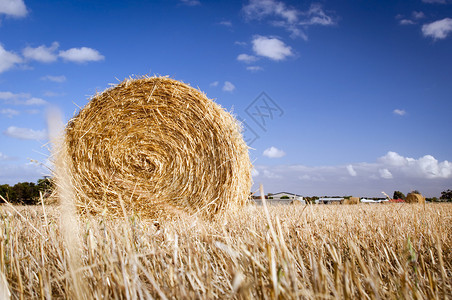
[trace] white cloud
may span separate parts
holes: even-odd
[[[235,86],[230,82],[229,81],[225,81],[224,85],[223,86],[222,90],[228,92],[233,92],[235,90]]]
[[[33,105],[38,106],[46,105],[47,103],[48,102],[40,98],[33,97],[29,99],[28,99],[23,102],[24,105],[31,106]]]
[[[397,115],[402,116],[406,114],[406,111],[402,109],[395,109],[394,108],[393,113]]]
[[[0,114],[5,115],[9,118],[13,118],[12,117],[20,114],[19,111],[13,109],[7,108],[6,109],[2,109],[0,110]]]
[[[22,58],[18,55],[12,52],[10,52],[4,49],[2,45],[0,43],[0,73],[2,73],[12,68],[16,65],[22,63]]]
[[[447,3],[446,0],[422,0],[422,2],[432,4],[445,4]]]
[[[271,171],[266,169],[267,170],[263,170],[263,175],[265,178],[272,179],[277,179],[282,178],[282,176],[275,173]]]
[[[311,3],[310,9],[305,13],[303,14],[308,18],[300,23],[300,24],[305,25],[321,25],[325,26],[334,25],[335,23],[330,16],[327,15],[323,10],[321,5],[316,3],[312,4]]]
[[[251,174],[253,178],[254,177],[259,176],[260,172],[254,168],[251,170]]]
[[[22,17],[26,16],[27,12],[27,10],[23,0],[3,0],[1,1],[0,2],[0,14],[4,14],[9,16],[18,17]]]
[[[215,81],[211,83],[210,82],[210,86],[215,87],[217,87],[219,83],[219,81]]]
[[[417,159],[402,156],[395,152],[390,151],[384,156],[379,159],[379,162],[383,164],[388,167],[388,169],[394,168],[398,172],[402,173],[406,176],[421,178],[448,178],[452,177],[452,163],[446,160],[440,163],[431,155],[426,155]]]
[[[422,26],[422,31],[423,35],[427,37],[431,37],[436,40],[437,39],[443,39],[447,37],[450,32],[452,32],[452,19],[450,18],[444,18],[444,19],[433,22]]]
[[[233,43],[236,45],[242,46],[246,46],[248,44],[246,42],[236,41]]]
[[[248,66],[245,68],[249,71],[253,72],[262,71],[263,69],[262,67],[258,66]]]
[[[40,178],[41,178],[45,175],[50,175],[48,169],[41,164],[31,163],[22,164],[6,163],[0,163],[0,182],[3,183],[12,185],[18,182],[36,182]]]
[[[379,169],[379,173],[381,178],[388,179],[392,179],[393,177],[392,173],[387,169],[386,168],[384,169]]]
[[[202,5],[201,4],[199,0],[181,0],[181,3],[185,5],[192,6]]]
[[[227,27],[232,27],[232,22],[230,21],[222,21],[220,22],[219,23],[219,24]]]
[[[237,56],[237,60],[245,63],[250,63],[255,62],[258,58],[252,55],[244,54],[240,54]]]
[[[35,130],[27,128],[20,128],[13,126],[9,126],[4,133],[6,135],[15,138],[19,139],[28,140],[44,140],[47,138],[47,134],[46,130]]]
[[[32,105],[39,106],[47,104],[47,101],[44,100],[40,98],[33,97],[32,98],[30,94],[25,93],[21,93],[17,94],[10,92],[0,92],[0,100],[2,100],[6,104],[19,105],[34,106]]]
[[[51,46],[46,48],[45,44],[35,48],[29,47],[24,48],[22,52],[22,53],[25,58],[29,60],[33,60],[45,63],[55,62],[57,60],[57,56],[56,51],[59,47],[59,43],[57,42],[53,42]]]
[[[277,149],[278,148],[271,146],[273,147],[268,148],[264,150],[263,155],[270,158],[280,158],[286,155],[286,154],[283,150]]]
[[[290,23],[294,23],[297,22],[300,12],[293,8],[289,8],[282,2],[271,0],[251,0],[248,5],[244,6],[243,10],[248,19],[261,19],[268,16],[275,16],[281,18]]]
[[[42,77],[41,76],[41,80],[56,82],[61,83],[66,81],[66,77],[63,75],[57,76],[47,75]]]
[[[68,61],[80,63],[91,61],[100,61],[105,59],[105,57],[99,53],[100,52],[94,49],[85,47],[80,47],[82,48],[72,48],[68,50],[62,51],[59,52],[59,56]]]
[[[352,165],[350,164],[351,165],[347,165],[346,168],[350,176],[357,176],[357,174]]]
[[[326,14],[320,4],[311,4],[310,8],[306,11],[302,11],[298,9],[288,6],[283,2],[272,0],[250,0],[248,4],[243,7],[243,12],[248,20],[261,20],[265,18],[269,19],[270,24],[276,27],[281,27],[290,32],[292,37],[301,37],[307,41],[307,36],[304,31],[310,26],[315,25],[321,25],[326,26],[335,24],[332,18]]]
[[[4,160],[8,160],[9,158],[9,157],[1,152],[0,153],[0,161]]]
[[[413,18],[418,20],[419,19],[425,18],[425,14],[421,11],[417,12],[419,11],[414,11],[413,10],[412,15]]]
[[[402,25],[412,25],[417,24],[413,21],[408,19],[403,19],[398,22]]]
[[[286,59],[288,57],[293,55],[291,47],[286,45],[280,40],[276,38],[261,36],[255,36],[252,42],[253,46],[253,50],[257,55],[265,57],[277,61]]]
[[[446,160],[441,162],[430,155],[426,155],[417,159],[402,156],[395,152],[390,152],[371,163],[365,162],[342,165],[320,166],[290,165],[254,165],[255,169],[259,172],[259,182],[263,183],[266,191],[271,192],[283,190],[304,195],[315,195],[319,196],[330,195],[381,196],[382,189],[390,194],[395,190],[399,190],[405,193],[415,189],[419,190],[428,196],[438,196],[440,192],[450,187],[452,176],[452,163]]]

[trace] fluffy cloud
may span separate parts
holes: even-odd
[[[228,92],[233,92],[235,90],[235,86],[230,82],[229,81],[225,81],[224,85],[223,86],[222,90]]]
[[[386,168],[384,169],[379,169],[379,173],[381,178],[388,179],[394,178],[393,177],[393,176],[391,172],[387,169]]]
[[[350,176],[357,176],[357,174],[352,165],[350,164],[351,165],[347,165],[346,168]]]
[[[427,37],[431,37],[436,40],[437,39],[443,39],[447,37],[450,32],[452,32],[452,19],[450,18],[444,18],[444,19],[433,22],[422,26],[422,31],[423,35]]]
[[[21,63],[22,62],[22,58],[18,55],[12,52],[10,52],[4,49],[2,45],[0,43],[0,73],[4,72],[12,68],[16,65]]]
[[[434,3],[439,4],[445,4],[447,3],[446,0],[422,0],[422,2],[432,4]]]
[[[263,155],[270,158],[280,158],[286,155],[286,154],[283,150],[277,149],[278,148],[271,146],[273,147],[267,148],[268,149],[264,150]]]
[[[294,55],[293,54],[291,47],[286,45],[280,40],[276,38],[261,36],[255,36],[252,42],[253,46],[253,50],[257,55],[265,57],[277,61],[283,60],[290,56]]]
[[[259,175],[260,174],[259,171],[257,171],[254,167],[251,171],[251,176],[254,177]]]
[[[256,61],[257,59],[258,58],[252,55],[245,54],[241,54],[237,56],[237,60],[245,63],[251,63]]]
[[[219,23],[219,24],[227,27],[232,27],[232,22],[230,21],[222,21],[220,22]]]
[[[403,19],[398,22],[402,25],[412,25],[417,24],[413,21],[408,19]]]
[[[48,169],[41,164],[31,163],[22,164],[6,163],[0,163],[0,182],[12,185],[18,182],[25,182],[23,181],[32,182],[36,182],[40,178],[41,178],[45,175],[50,175]]]
[[[56,53],[55,53],[59,46],[58,42],[53,42],[51,46],[46,48],[45,44],[35,48],[29,47],[24,48],[22,53],[23,53],[24,58],[28,59],[29,60],[33,60],[45,63],[48,63],[53,62],[57,60],[57,56]]]
[[[192,6],[202,5],[201,4],[199,0],[181,0],[181,3],[185,5]]]
[[[56,76],[49,75],[41,77],[41,80],[43,80],[55,82],[61,83],[66,81],[66,77],[64,75]]]
[[[290,32],[292,37],[301,37],[307,41],[307,36],[304,31],[310,26],[315,25],[321,25],[326,26],[335,24],[332,18],[325,13],[321,5],[313,3],[307,11],[302,11],[292,7],[287,6],[286,4],[280,1],[270,0],[250,0],[248,4],[243,7],[244,14],[248,20],[258,19],[256,20],[268,19],[271,25],[283,28]]]
[[[211,85],[209,86],[213,87],[217,87],[219,85],[219,81],[215,81],[209,84]]]
[[[385,156],[381,157],[378,161],[390,169],[394,169],[394,172],[397,172],[405,176],[430,179],[435,178],[448,178],[452,177],[452,163],[447,161],[447,160],[440,163],[431,155],[426,155],[418,159],[411,158],[402,156],[395,152],[389,151]]]
[[[28,140],[44,140],[47,138],[47,134],[46,130],[35,130],[27,128],[21,128],[13,126],[9,126],[4,132],[5,135],[15,138],[19,139]]]
[[[406,111],[402,109],[395,109],[394,108],[393,113],[397,115],[402,116],[406,114]]]
[[[57,61],[59,57],[67,61],[79,63],[104,60],[105,58],[100,52],[94,49],[86,47],[74,48],[57,52],[59,46],[59,42],[53,42],[51,46],[48,47],[44,45],[39,46],[34,48],[29,46],[24,48],[22,52],[23,57],[13,52],[6,50],[0,43],[0,73],[4,72],[19,64],[21,64],[27,61],[36,61],[44,63],[51,63]]]
[[[9,16],[18,17],[22,17],[26,16],[27,12],[27,10],[23,0],[3,0],[1,1],[0,2],[0,14],[4,14]]]
[[[243,10],[248,19],[261,19],[268,16],[275,16],[281,18],[286,21],[290,23],[296,23],[298,20],[299,11],[295,9],[289,8],[282,2],[271,0],[251,0],[248,5],[244,6]]]
[[[306,20],[300,22],[300,24],[305,25],[321,25],[326,26],[335,24],[331,17],[326,14],[323,10],[321,5],[319,4],[311,4],[310,9],[306,12],[303,14],[306,16]]]
[[[419,11],[413,11],[412,13],[412,17],[415,19],[420,19],[425,18],[425,14],[421,11],[417,12]]]
[[[0,114],[5,115],[9,118],[12,118],[14,116],[19,115],[19,111],[13,109],[5,108],[7,109],[2,109],[0,110]]]
[[[248,66],[245,68],[249,71],[253,72],[262,71],[263,69],[262,67],[258,66]]]
[[[46,105],[48,102],[40,98],[33,97],[29,94],[25,93],[21,93],[17,94],[10,92],[0,92],[0,100],[2,100],[6,104],[18,105],[35,106],[39,106]]]
[[[105,57],[99,53],[100,52],[96,50],[91,48],[86,47],[82,47],[80,48],[72,48],[68,50],[62,51],[59,52],[59,56],[64,59],[64,60],[73,62],[82,63],[90,61],[100,61],[105,59]]]
[[[9,158],[9,157],[1,152],[0,153],[0,161],[4,160],[8,160]]]
[[[254,165],[256,171],[254,177],[255,182],[261,182],[269,193],[284,190],[304,195],[345,195],[368,196],[381,196],[382,189],[389,193],[395,190],[400,190],[406,192],[417,189],[429,196],[438,196],[441,191],[450,188],[450,181],[452,177],[452,163],[445,160],[440,162],[430,155],[426,155],[417,159],[402,156],[395,152],[390,152],[371,163],[364,162],[345,165],[327,166],[283,165]]]

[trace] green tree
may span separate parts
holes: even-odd
[[[393,198],[394,199],[405,199],[405,195],[402,192],[398,191],[394,191]]]
[[[441,195],[440,199],[444,201],[452,201],[452,190],[448,189],[449,190],[446,190],[442,192],[441,191]]]
[[[36,204],[39,193],[39,191],[35,183],[29,182],[22,182],[14,185],[13,188],[14,189],[16,198],[14,202],[20,202],[24,204]]]

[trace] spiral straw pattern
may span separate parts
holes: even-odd
[[[76,205],[80,211],[94,214],[104,212],[115,215],[122,215],[122,208],[150,216],[180,211],[191,214],[196,213],[209,216],[232,206],[243,205],[248,199],[251,186],[251,165],[246,144],[241,134],[241,128],[233,116],[199,91],[181,82],[164,77],[146,77],[135,79],[127,79],[116,86],[94,96],[90,101],[67,125],[65,135],[65,145],[72,184],[76,197]]]

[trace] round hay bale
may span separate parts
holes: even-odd
[[[420,194],[414,193],[410,193],[406,196],[405,201],[407,203],[425,203],[425,197],[424,197]]]
[[[352,205],[361,203],[360,202],[360,198],[358,197],[348,197],[350,198],[346,198],[340,202],[342,203],[340,204],[348,205]]]
[[[299,200],[295,199],[291,201],[290,204],[291,205],[299,206],[300,205],[305,204],[301,201],[303,200]]]
[[[115,215],[122,215],[122,206],[129,211],[139,212],[142,216],[152,216],[182,212],[191,214],[198,213],[207,216],[236,205],[244,205],[249,197],[251,185],[251,165],[246,144],[243,139],[240,126],[234,117],[200,91],[178,81],[163,77],[146,77],[137,79],[129,79],[94,96],[86,106],[68,123],[65,133],[65,144],[72,185],[75,191],[76,205],[81,212],[98,213],[105,212]]]

